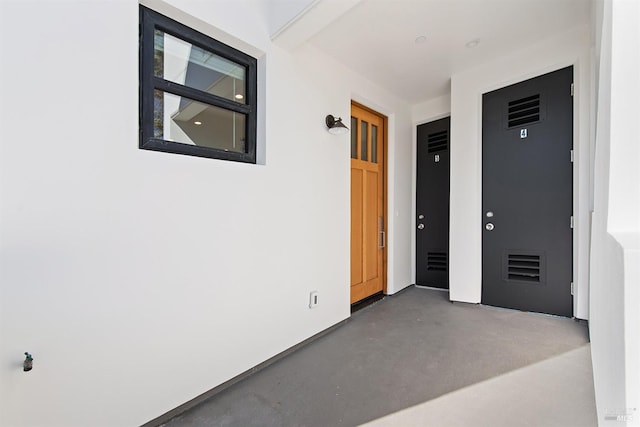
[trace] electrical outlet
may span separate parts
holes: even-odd
[[[318,293],[317,291],[314,291],[310,292],[309,304],[309,308],[314,308],[318,305],[319,301],[318,297]]]

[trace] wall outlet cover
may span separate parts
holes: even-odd
[[[310,292],[309,304],[309,308],[314,308],[318,305],[319,301],[318,297],[318,293],[317,291],[314,291]]]

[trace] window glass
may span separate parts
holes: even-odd
[[[245,152],[245,115],[192,100],[187,98],[156,90],[155,96],[154,125],[154,137],[173,142],[220,149],[227,151]]]
[[[378,163],[377,149],[378,141],[377,142],[378,134],[378,128],[376,125],[372,125],[371,128],[371,142],[372,146],[371,151],[371,159],[372,163]]]
[[[364,121],[361,121],[361,160],[367,161],[368,159],[368,122]]]
[[[154,40],[154,75],[173,82],[241,103],[245,103],[245,71],[244,67],[211,52],[156,29]]]
[[[351,117],[351,158],[356,159],[358,158],[357,147],[357,118],[355,117]]]

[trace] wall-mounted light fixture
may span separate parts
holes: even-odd
[[[342,123],[342,119],[338,116],[337,118],[332,115],[327,115],[325,120],[327,128],[328,128],[328,132],[332,134],[339,135],[345,134],[349,132],[349,128]]]

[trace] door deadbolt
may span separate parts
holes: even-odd
[[[493,223],[488,223],[485,225],[485,229],[489,231],[495,230],[494,229],[495,227]]]
[[[425,227],[423,223],[419,223],[421,224],[418,224],[417,228],[420,230],[424,229]]]

